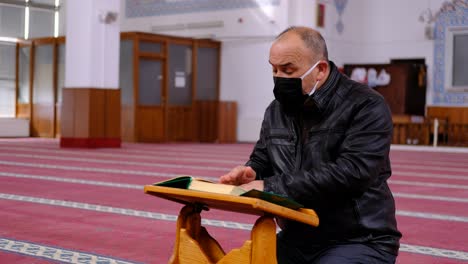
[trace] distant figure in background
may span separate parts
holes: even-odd
[[[389,152],[392,135],[392,117],[383,97],[365,85],[351,80],[340,73],[334,63],[328,60],[327,48],[323,37],[315,30],[303,27],[291,27],[280,34],[271,46],[269,60],[273,70],[275,100],[266,109],[259,138],[249,159],[245,166],[239,166],[220,178],[221,183],[240,185],[246,190],[257,189],[287,196],[316,211],[320,219],[320,225],[316,228],[292,221],[277,219],[282,230],[277,237],[277,258],[279,263],[395,263],[401,234],[397,229],[394,199],[387,183],[391,173]]]

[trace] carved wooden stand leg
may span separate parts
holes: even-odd
[[[205,228],[201,226],[200,207],[193,205],[186,205],[181,210],[177,221],[176,238],[173,253],[169,261],[170,264],[215,264],[267,263],[276,263],[276,226],[272,216],[262,216],[256,222],[251,233],[251,240],[245,241],[242,247],[238,249],[234,249],[227,254],[223,250],[217,241],[211,237]]]

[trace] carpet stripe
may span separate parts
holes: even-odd
[[[48,155],[26,154],[19,154],[9,152],[11,153],[0,153],[0,156],[29,158],[42,159],[56,160],[61,161],[73,161],[94,163],[105,164],[118,164],[136,166],[158,167],[163,168],[173,168],[196,169],[208,170],[215,171],[219,171],[223,173],[232,169],[232,166],[228,167],[202,166],[176,164],[162,163],[118,160],[100,159],[89,158],[73,157],[56,156]],[[468,168],[462,168],[446,167],[423,165],[425,166],[417,165],[412,165],[398,164],[392,163],[392,168],[408,169],[431,170],[435,170],[453,172],[466,172]],[[463,179],[468,180],[468,174],[466,177],[462,177],[466,175],[459,175]]]
[[[112,213],[138,217],[144,217],[158,220],[175,221],[177,217],[176,215],[171,215],[138,210],[105,206],[94,204],[83,203],[59,200],[49,199],[34,197],[10,194],[0,193],[0,199],[28,202],[73,208],[96,211],[108,213]],[[468,217],[421,212],[417,212],[397,210],[395,214],[403,216],[439,220],[459,222],[468,222]],[[234,222],[226,221],[203,219],[207,225],[230,228],[250,230],[252,225],[243,224]],[[238,224],[242,226],[241,228],[237,228]]]
[[[418,186],[429,187],[445,188],[460,189],[468,189],[468,185],[452,184],[435,183],[427,182],[406,181],[401,180],[391,180],[387,181],[391,184],[408,185]]]
[[[0,237],[0,250],[3,251],[10,252],[52,260],[59,261],[63,263],[97,264],[132,264],[138,262],[131,262],[93,254],[76,251],[55,247],[49,246],[23,241],[8,239]]]
[[[59,149],[61,150],[43,149],[33,149],[26,147],[0,147],[1,150],[18,151],[24,151],[38,153],[50,153],[59,155],[68,154],[76,156],[87,156],[85,157],[93,156],[105,158],[123,158],[127,159],[129,158],[148,160],[164,160],[172,162],[175,161],[200,162],[218,163],[225,164],[233,164],[233,166],[245,163],[245,159],[243,160],[223,159],[219,159],[219,155],[216,159],[214,158],[200,158],[190,157],[172,156],[168,157],[167,153],[162,152],[158,153],[157,152],[150,156],[148,155],[144,155],[132,154],[131,157],[127,154],[106,153],[94,151],[83,151],[67,150]]]
[[[42,198],[27,196],[0,193],[0,199],[35,203],[49,205],[80,209],[100,212],[147,218],[166,221],[177,221],[177,215],[172,215],[131,209],[127,208],[122,208],[85,203],[67,201]],[[210,226],[244,230],[251,230],[253,225],[234,222],[230,221],[226,221],[206,219],[202,219],[202,223]]]
[[[137,165],[154,167],[173,168],[202,169],[226,172],[230,170],[233,167],[212,167],[184,165],[165,164],[161,163],[147,162],[138,162],[114,160],[99,160],[87,158],[77,158],[58,156],[30,155],[32,154],[14,154],[11,153],[2,155],[35,158],[44,158],[56,160],[81,161],[86,162],[92,162],[108,164],[114,164]],[[454,179],[463,180],[468,180],[468,175],[456,175],[438,174],[414,172],[406,172],[397,170],[393,170],[393,175],[403,176],[407,176],[429,178]],[[169,157],[141,156],[141,158],[152,159],[162,159],[174,162],[175,161],[203,162],[216,163],[217,161],[213,159],[205,159]],[[128,157],[125,155],[119,155],[107,153],[102,153],[90,152],[94,155],[98,154],[110,157]],[[68,152],[76,154],[81,152],[61,151],[53,151],[60,155],[63,152]],[[38,149],[37,152],[52,152],[42,149]],[[221,160],[217,162],[223,163],[230,162],[227,160]],[[392,167],[398,167],[398,165],[393,164]],[[466,172],[466,168],[461,171]],[[423,167],[426,169],[429,167],[425,166]]]
[[[52,176],[46,176],[34,175],[14,173],[4,172],[0,172],[0,177],[7,177],[22,178],[33,179],[53,181],[69,183],[87,184],[89,185],[104,186],[121,188],[138,189],[143,190],[143,185],[129,184],[121,183],[107,182],[90,180],[86,180],[70,178],[64,178]]]
[[[445,196],[424,195],[416,194],[402,193],[398,192],[394,192],[392,196],[402,198],[416,199],[431,200],[442,201],[453,202],[468,203],[468,198],[449,197]]]
[[[25,196],[0,193],[0,198],[10,200],[36,203],[48,205],[59,206],[109,213],[131,216],[148,218],[157,220],[170,221],[176,221],[177,217],[176,215],[162,214],[151,212],[130,209],[82,203],[66,201],[47,199]],[[435,248],[431,247],[403,244],[401,246],[401,251],[433,256],[455,259],[468,260],[468,252]],[[206,219],[202,219],[203,225],[242,230],[251,230],[253,225],[234,222],[216,220]],[[435,214],[425,214],[423,218],[430,218]],[[414,216],[414,213],[403,212],[403,215]],[[440,214],[438,217],[432,219],[441,219]],[[465,217],[464,222],[468,221]],[[417,213],[421,215],[425,213]]]
[[[413,172],[405,172],[396,170],[392,170],[392,174],[398,176],[406,176],[415,177],[432,178],[451,179],[464,180],[468,180],[468,175],[458,175],[438,174],[427,173]]]
[[[106,213],[111,213],[132,216],[149,218],[159,220],[176,221],[177,217],[176,215],[163,214],[126,208],[122,208],[107,206],[96,204],[83,203],[59,200],[41,198],[29,196],[18,195],[12,194],[0,193],[0,199],[35,203],[58,206],[88,210]],[[420,212],[414,212],[397,210],[396,214],[400,216],[404,216],[439,220],[459,222],[463,222],[468,223],[468,217]],[[252,225],[226,221],[203,219],[204,223],[212,226],[239,229],[250,230]]]
[[[398,145],[392,144],[391,146],[391,150],[401,151],[406,152],[406,151],[413,152],[427,152],[442,153],[440,152],[449,153],[468,153],[468,148],[464,147],[445,147],[437,146],[439,147],[428,146],[424,146],[404,145]]]
[[[123,174],[127,175],[129,174],[145,176],[156,176],[170,178],[182,175],[181,174],[173,173],[162,173],[146,171],[130,170],[111,169],[105,168],[80,167],[74,166],[60,165],[56,165],[33,163],[20,162],[4,161],[0,161],[0,165],[20,166],[27,167],[39,168],[54,169],[71,170],[76,171],[97,172],[108,173]],[[218,178],[195,175],[191,176],[203,178],[211,180],[218,180]]]
[[[202,166],[188,165],[170,164],[166,163],[144,162],[125,161],[119,160],[102,160],[86,158],[65,157],[61,156],[40,155],[32,154],[20,154],[4,153],[0,153],[0,156],[15,157],[19,157],[35,159],[43,159],[63,161],[68,161],[83,162],[105,164],[117,164],[121,165],[142,166],[152,167],[173,168],[185,168],[189,169],[212,170],[226,172],[233,168],[229,167],[224,167]]]
[[[56,165],[33,163],[20,162],[6,161],[0,161],[0,165],[4,165],[19,166],[40,168],[55,169],[72,170],[76,171],[99,172],[107,173],[124,174],[129,174],[147,176],[155,176],[171,178],[174,177],[179,176],[182,174],[170,173],[162,173],[146,171],[128,170],[102,168],[80,167],[64,165]],[[449,188],[460,189],[468,189],[468,185],[452,184],[447,184],[424,182],[409,181],[395,180],[390,180],[389,183],[394,184],[405,185],[409,185],[429,187]],[[219,179],[216,177],[211,177],[196,175],[191,176],[207,179],[208,180],[216,181]]]
[[[88,184],[88,185],[103,186],[122,188],[135,189],[143,189],[143,185],[121,183],[86,180],[71,178],[64,178],[52,176],[46,176],[25,174],[4,172],[0,172],[0,177],[6,177],[23,178],[32,179],[53,181],[69,183]],[[453,202],[468,203],[468,198],[463,198],[443,196],[425,195],[405,193],[398,192],[394,192],[392,196],[396,197],[414,199],[431,200]]]
[[[148,162],[128,161],[116,160],[100,159],[88,158],[72,157],[56,156],[48,155],[26,154],[0,153],[0,156],[15,157],[19,157],[37,159],[44,159],[62,161],[71,161],[84,162],[104,164],[118,164],[136,166],[160,167],[165,168],[179,168],[196,169],[218,171],[224,172],[232,170],[232,166],[226,167],[204,166],[186,165],[163,163]],[[423,165],[425,166],[417,165],[392,164],[393,168],[407,169],[432,170],[444,171],[453,172],[466,172],[468,168],[462,168],[446,167]]]
[[[405,159],[400,159],[390,158],[392,164],[413,165],[428,165],[432,166],[436,165],[442,167],[451,167],[468,168],[468,164],[459,161],[416,161]]]
[[[245,152],[239,153],[230,152],[226,154],[225,150],[219,151],[214,152],[210,150],[198,150],[196,149],[192,150],[189,148],[196,148],[196,145],[187,145],[187,148],[183,148],[182,152],[180,148],[174,148],[170,149],[164,148],[158,148],[157,145],[152,145],[153,148],[148,149],[142,148],[146,144],[137,144],[129,146],[133,148],[128,148],[125,146],[119,150],[123,153],[129,155],[140,154],[149,156],[154,155],[159,155],[174,156],[178,157],[183,156],[187,156],[191,157],[196,156],[200,157],[201,156],[208,158],[212,158],[227,157],[235,159],[243,159],[247,158],[250,154],[250,150]],[[51,149],[56,150],[58,146],[54,146],[50,144],[43,145],[39,146],[34,146],[29,143],[21,146],[29,146],[37,148],[47,149]],[[111,153],[115,151],[109,149],[100,149],[98,153]]]
[[[172,161],[203,162],[227,164],[232,164],[232,166],[244,163],[247,156],[240,160],[226,159],[219,159],[219,156],[207,158],[181,157],[180,153],[176,153],[179,155],[172,157],[168,157],[168,153],[154,152],[151,156],[145,155],[137,155],[133,154],[131,158],[134,158],[150,160],[163,160]],[[43,149],[35,148],[34,153],[45,153],[61,155],[68,154],[75,156],[84,156],[89,157],[89,156],[119,158],[128,158],[129,155],[92,151],[79,150],[81,151],[69,150]],[[434,165],[436,164],[440,167],[462,167],[466,169],[460,162],[446,161],[439,161],[423,162],[425,161],[416,162],[405,160],[392,159],[392,164],[395,166],[401,165],[406,166],[413,164]],[[29,152],[34,151],[29,147],[15,147],[1,146],[0,144],[0,150],[25,151]],[[193,154],[189,154],[191,155],[199,157],[199,155]],[[197,154],[206,154],[205,152]]]
[[[467,168],[463,168],[443,167],[438,166],[420,165],[411,165],[397,164],[393,164],[392,162],[392,168],[408,169],[423,170],[435,170],[440,171],[457,172],[461,172],[465,173],[467,172]]]
[[[467,222],[468,224],[468,217],[455,216],[451,215],[446,215],[430,213],[420,212],[415,212],[398,210],[397,209],[396,214],[400,216],[406,216],[413,217],[430,219],[439,220],[449,221],[462,222]]]

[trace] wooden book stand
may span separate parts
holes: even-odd
[[[146,193],[186,205],[181,210],[177,219],[176,238],[173,253],[169,261],[170,264],[210,264],[273,263],[277,263],[276,256],[276,225],[274,221],[275,216],[297,221],[314,226],[318,226],[319,220],[315,212],[310,209],[304,209],[294,210],[261,200],[261,199],[189,190],[148,185],[143,188]],[[201,224],[200,211],[206,208],[212,208],[260,216],[253,227],[250,240],[246,240],[241,248],[232,250],[226,254],[219,244],[207,231]]]

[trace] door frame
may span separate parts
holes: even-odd
[[[57,78],[58,74],[57,65],[58,60],[57,39],[53,37],[46,38],[42,38],[33,40],[31,48],[32,49],[30,62],[32,66],[30,76],[31,80],[30,81],[30,135],[40,137],[49,137],[53,138],[56,134],[56,108],[55,103],[57,99]],[[36,56],[36,48],[39,46],[44,46],[47,45],[52,45],[52,52],[53,56],[52,61],[53,65],[52,66],[53,71],[52,76],[52,89],[53,93],[52,97],[53,103],[53,116],[51,117],[52,123],[52,131],[46,135],[42,134],[34,135],[34,126],[35,122],[34,111],[35,111],[34,106],[35,103],[33,99],[34,97],[34,80],[36,65],[35,54]]]
[[[141,127],[139,115],[141,109],[161,108],[163,119],[159,124],[162,128],[162,137],[149,141],[154,142],[166,142],[168,137],[167,124],[167,43],[161,38],[143,34],[137,34],[134,38],[134,74],[133,72],[134,80],[134,101],[135,109],[134,113],[135,127],[135,137],[137,142],[147,141],[140,138],[141,130],[140,132]],[[163,79],[161,82],[161,102],[160,106],[140,106],[139,101],[140,68],[139,67],[140,60],[158,61],[161,62],[161,75]],[[161,52],[157,53],[141,51],[140,46],[140,42],[147,42],[161,44]],[[159,121],[153,120],[153,126]]]

